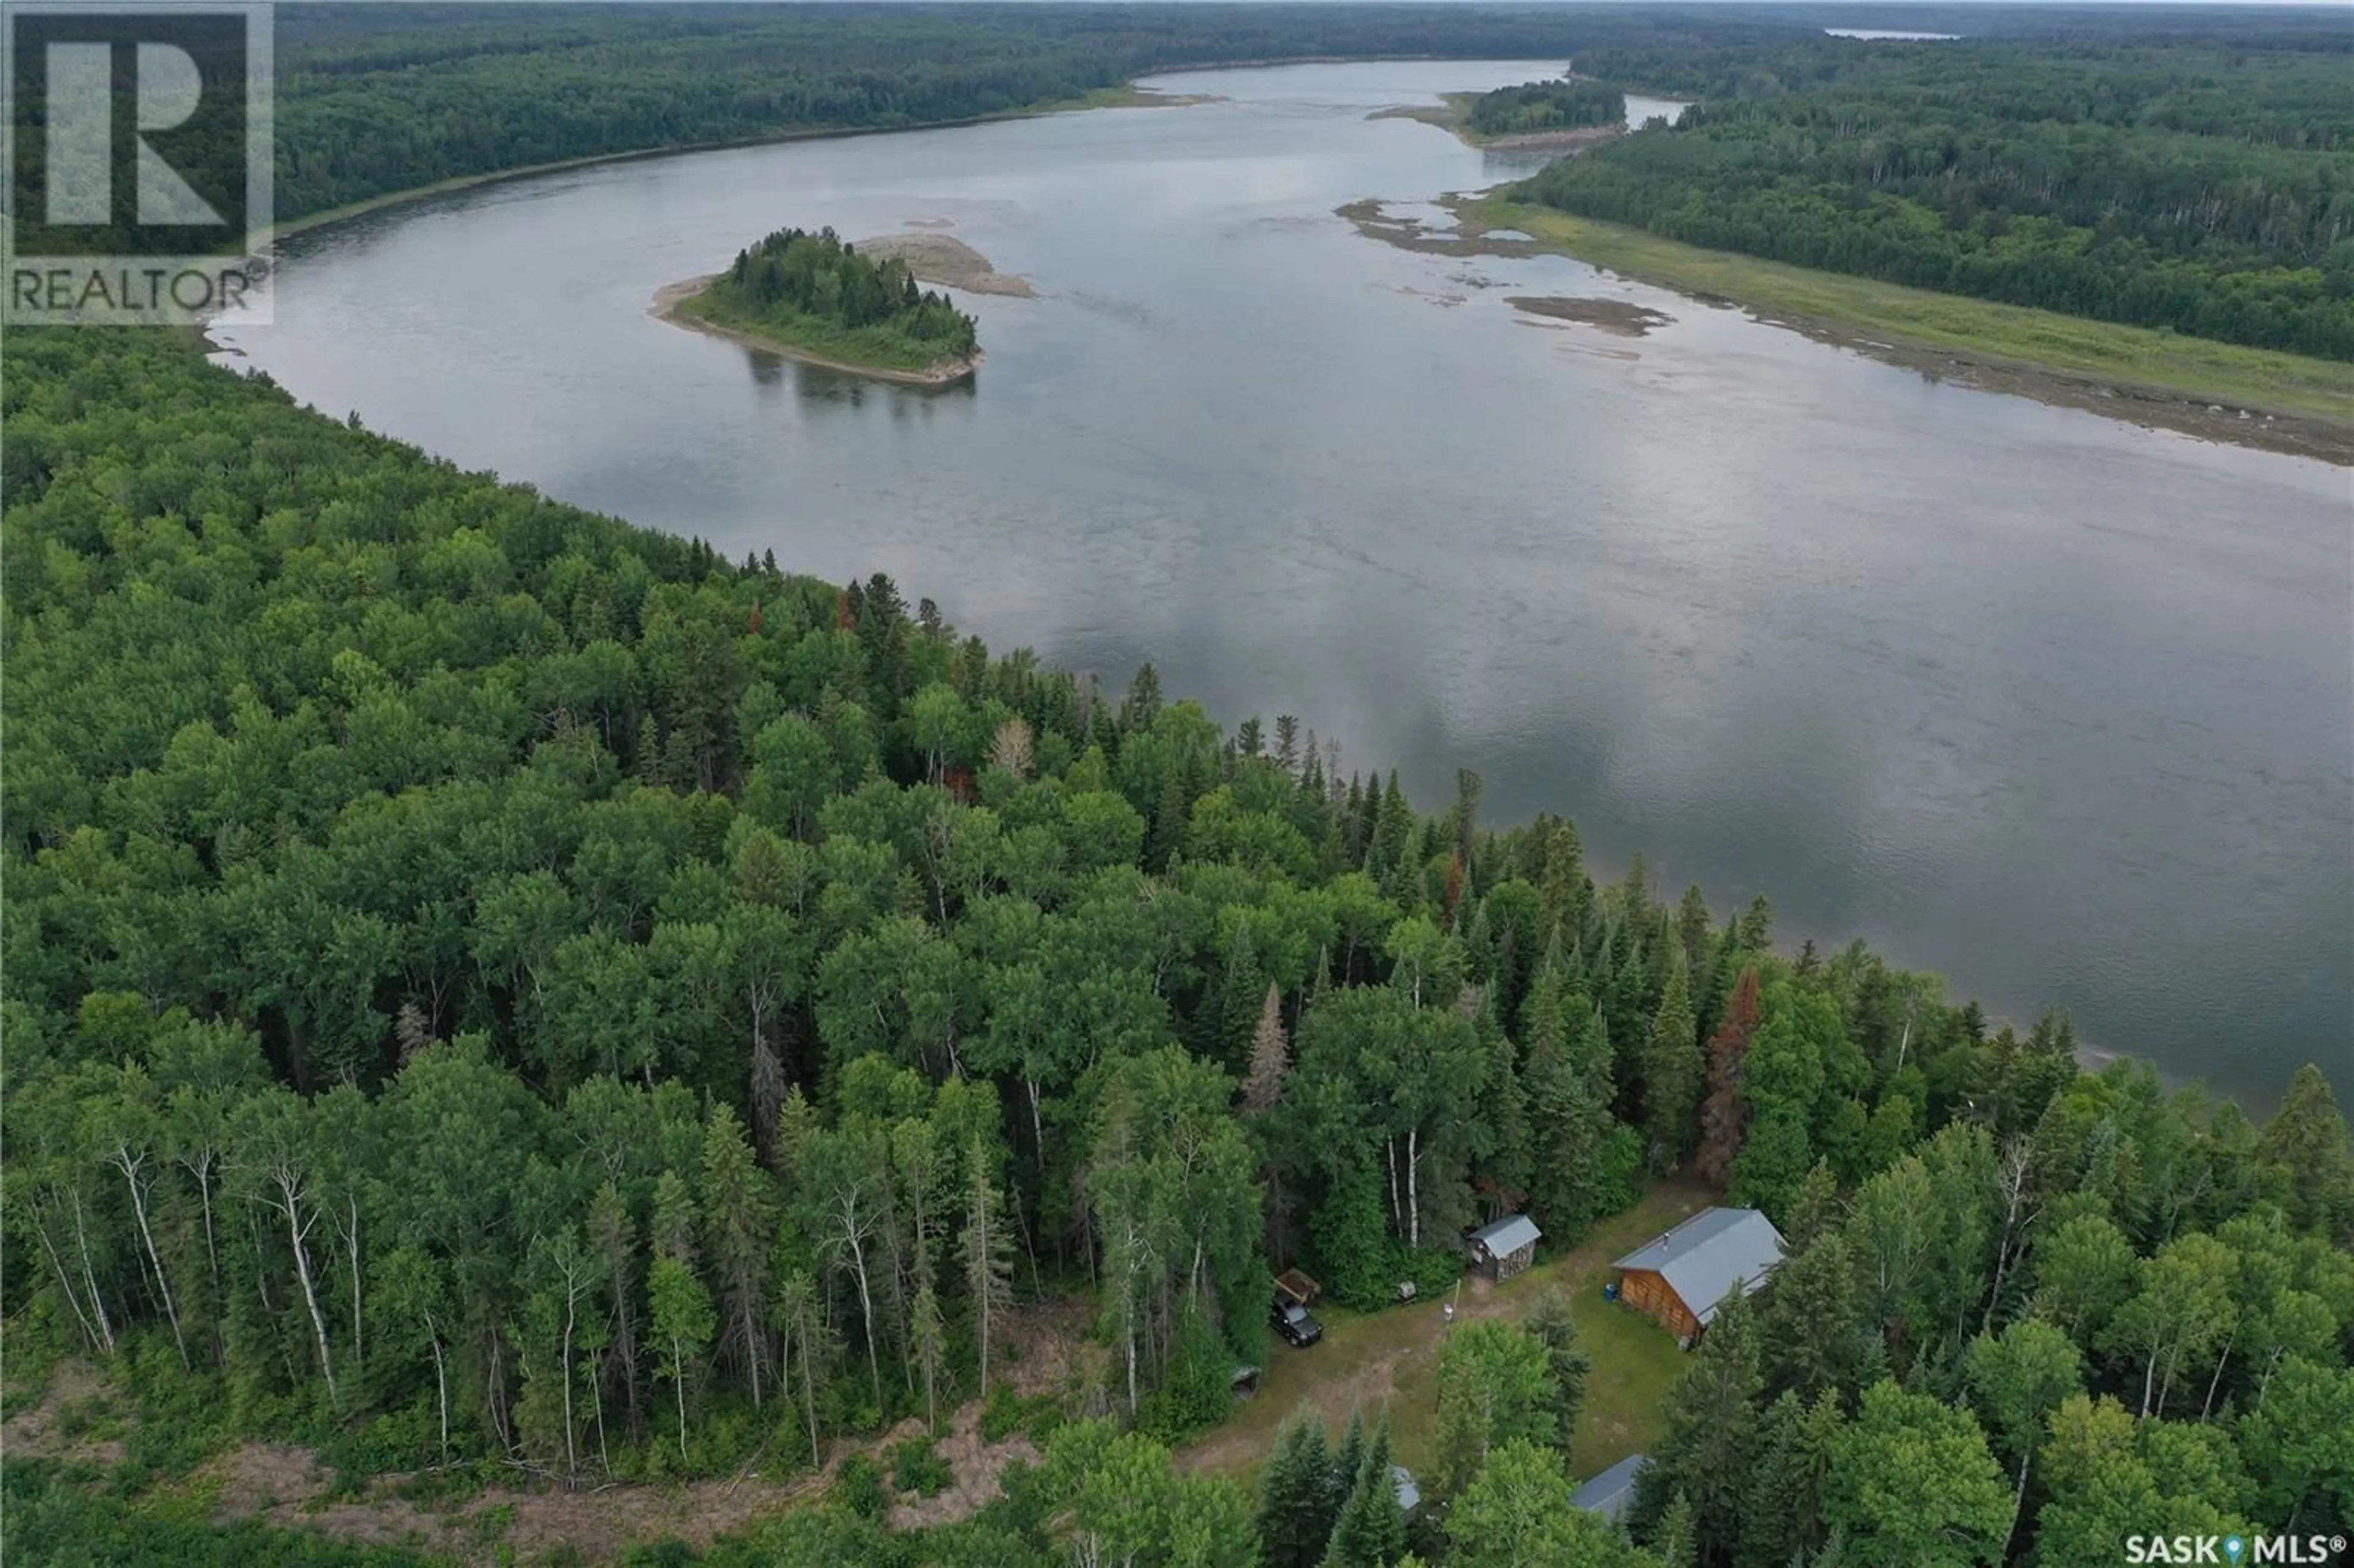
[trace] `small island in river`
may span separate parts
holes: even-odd
[[[816,364],[884,379],[938,386],[971,376],[981,358],[976,322],[942,293],[922,290],[907,261],[895,255],[868,256],[828,228],[815,233],[785,228],[738,254],[729,270],[666,286],[655,297],[653,311],[663,320],[726,336]]]

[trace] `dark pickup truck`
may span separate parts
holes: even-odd
[[[1278,1295],[1271,1302],[1270,1323],[1288,1342],[1298,1348],[1307,1348],[1320,1340],[1323,1331],[1322,1327],[1305,1306]]]

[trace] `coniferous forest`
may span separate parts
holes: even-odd
[[[815,234],[786,228],[742,252],[689,306],[715,320],[739,323],[811,346],[837,349],[869,363],[902,364],[917,369],[943,358],[970,358],[977,350],[977,323],[943,294],[921,290],[905,260],[892,256],[877,261],[861,255],[830,228]]]
[[[714,1560],[769,1563],[1494,1563],[1644,1561],[1568,1503],[1565,1449],[1588,1365],[1570,1305],[1459,1332],[1440,1361],[1437,1467],[1410,1526],[1385,1484],[1387,1433],[1287,1429],[1258,1489],[1173,1470],[1169,1448],[1225,1417],[1233,1367],[1266,1360],[1269,1270],[1298,1264],[1360,1308],[1452,1282],[1461,1226],[1522,1204],[1563,1248],[1671,1170],[1774,1215],[1793,1254],[1764,1295],[1727,1305],[1665,1407],[1633,1526],[1662,1563],[2074,1561],[2128,1530],[2340,1530],[2353,1512],[2354,1154],[2323,1075],[2307,1068],[2264,1125],[2127,1061],[2088,1075],[2061,1019],[2018,1033],[1862,948],[1779,948],[1769,910],[1589,874],[1571,822],[1485,823],[1475,774],[1433,815],[1288,715],[1225,730],[1142,669],[1119,692],[980,643],[882,576],[839,588],[558,505],[305,410],[161,334],[14,334],[5,408],[7,1319],[15,1361],[65,1355],[101,1369],[139,1416],[111,1472],[12,1460],[7,1551],[46,1563],[64,1538],[115,1541],[107,1562],[298,1559],[277,1535],[214,1536],[140,1497],[242,1436],[306,1439],[351,1474],[518,1475],[556,1489],[838,1464],[831,1490]],[[973,1399],[1041,1446],[976,1519],[913,1534],[877,1522],[924,1455],[882,1471],[862,1446]],[[1058,1400],[1013,1396],[1007,1326],[1025,1308],[1083,1302],[1086,1349]]]

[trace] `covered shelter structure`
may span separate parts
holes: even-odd
[[[1759,1210],[1712,1207],[1700,1212],[1650,1243],[1617,1260],[1619,1298],[1661,1323],[1689,1349],[1704,1331],[1727,1292],[1739,1283],[1746,1295],[1758,1289],[1783,1258],[1784,1242],[1772,1222]]]
[[[1609,1522],[1618,1521],[1633,1500],[1636,1478],[1647,1461],[1646,1455],[1635,1454],[1605,1469],[1575,1489],[1570,1499],[1572,1506],[1595,1513]]]
[[[1467,1264],[1476,1273],[1498,1283],[1514,1277],[1532,1265],[1536,1245],[1543,1234],[1534,1222],[1522,1213],[1504,1217],[1469,1233],[1466,1238]]]

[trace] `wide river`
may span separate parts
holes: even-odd
[[[1156,84],[1223,101],[696,154],[569,171],[406,207],[295,239],[270,324],[217,334],[307,402],[558,496],[840,581],[882,569],[987,640],[1121,683],[1145,660],[1224,721],[1288,712],[1341,746],[1344,768],[1396,768],[1419,806],[1446,805],[1458,765],[1485,775],[1487,821],[1573,815],[1603,872],[1644,851],[1670,895],[1697,880],[1720,913],[1766,890],[1784,941],[1869,939],[1901,965],[1935,969],[2022,1027],[2044,1005],[2070,1008],[2084,1039],[2265,1105],[2308,1058],[2354,1090],[2354,496],[2347,471],[1953,387],[1563,259],[1452,260],[1363,238],[1333,208],[1362,196],[1415,203],[1532,167],[1375,110],[1543,75],[1532,61],[1317,66],[1192,73]],[[1037,299],[973,299],[989,358],[972,385],[930,392],[857,381],[663,324],[650,296],[785,224],[879,235],[914,223],[954,235],[1038,286]],[[1518,316],[1510,294],[1593,294],[1649,305],[1673,319],[1640,339]]]

